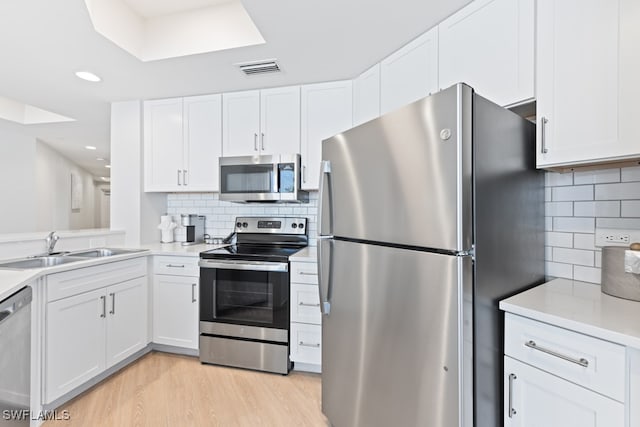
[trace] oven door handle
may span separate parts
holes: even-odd
[[[236,270],[258,271],[279,272],[288,272],[288,263],[284,262],[272,262],[250,261],[231,261],[213,260],[201,259],[199,262],[199,267],[204,268]]]

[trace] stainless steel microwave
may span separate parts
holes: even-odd
[[[267,155],[257,156],[223,157],[219,158],[220,172],[220,200],[239,202],[308,202],[308,192],[301,190],[301,158],[299,154],[290,154],[288,155]]]

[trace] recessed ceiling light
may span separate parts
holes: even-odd
[[[95,150],[98,149],[94,146],[86,146],[84,147],[88,150]]]
[[[97,161],[103,161],[106,159],[102,158],[98,157],[100,158],[96,158]]]
[[[107,168],[111,168],[111,166],[112,165],[108,164],[104,166]]]
[[[94,74],[90,72],[86,71],[79,71],[74,74],[79,78],[87,81],[94,82],[100,82],[101,78]]]

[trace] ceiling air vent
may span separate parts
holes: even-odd
[[[276,60],[263,60],[257,61],[235,64],[247,75],[251,75],[274,72],[279,72],[280,68]]]

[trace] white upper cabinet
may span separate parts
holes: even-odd
[[[288,87],[262,90],[260,94],[260,121],[261,125],[260,144],[260,149],[262,154],[299,153],[300,149],[300,86]]]
[[[184,118],[183,125],[185,158],[184,162],[186,169],[184,173],[182,191],[217,191],[219,187],[218,159],[222,154],[222,110],[221,95],[207,95],[183,98]]]
[[[438,28],[436,26],[383,60],[380,65],[381,83],[381,113],[383,114],[401,107],[438,91]]]
[[[637,125],[637,101],[640,97],[640,58],[638,54],[640,43],[640,9],[636,0],[594,0],[587,2],[576,0],[537,0],[536,82],[537,102],[537,167],[556,167],[626,160],[640,155],[640,129]]]
[[[439,88],[443,89],[460,82],[464,82],[474,88],[478,94],[500,105],[504,106],[534,99],[534,0],[476,0],[442,22],[438,25],[439,35]]]
[[[223,156],[240,156],[264,154],[298,153],[300,149],[300,86],[255,90],[223,94]]]
[[[206,95],[194,97],[146,101],[144,105],[144,155],[145,191],[217,191],[219,187],[217,175],[217,162],[221,152],[221,95]]]
[[[380,64],[376,64],[356,78],[353,82],[353,125],[355,126],[376,118],[380,116]]]
[[[237,156],[255,154],[259,154],[260,112],[260,92],[257,90],[248,91],[223,94],[223,156]]]
[[[352,127],[352,81],[337,81],[333,82],[316,84],[302,86],[301,93],[302,104],[301,109],[301,144],[302,174],[302,188],[308,190],[318,189],[321,157],[321,144],[323,140],[346,130]]]

